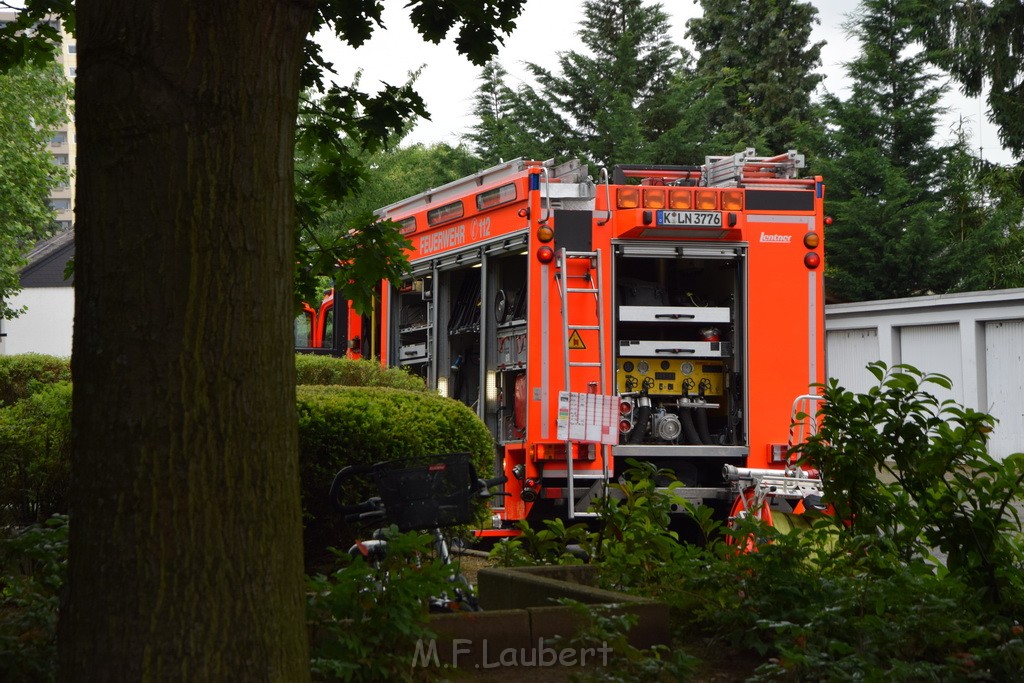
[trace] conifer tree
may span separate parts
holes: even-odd
[[[842,300],[870,300],[936,292],[948,285],[949,271],[940,262],[949,253],[944,250],[943,202],[940,195],[944,166],[951,150],[933,146],[944,87],[935,84],[937,77],[927,69],[922,55],[916,50],[906,10],[916,0],[864,0],[859,16],[847,27],[861,42],[860,54],[846,66],[853,85],[847,100],[828,94],[823,102],[828,126],[827,145],[818,169],[827,179],[827,210],[837,220],[828,232],[827,272],[830,292]]]
[[[821,42],[810,44],[811,31],[817,20],[817,10],[811,3],[794,0],[700,0],[703,16],[689,20],[687,34],[699,52],[694,74],[697,96],[693,100],[709,99],[720,105],[712,110],[702,108],[703,125],[690,115],[691,128],[704,127],[701,138],[718,140],[732,149],[722,149],[721,153],[753,147],[764,153],[776,153],[795,148],[805,149],[810,132],[806,128],[814,122],[812,96],[823,77],[813,71],[820,65]]]
[[[559,55],[557,71],[532,63],[526,65],[538,83],[537,90],[522,86],[514,90],[501,83],[504,75],[500,70],[485,72],[475,112],[481,121],[470,136],[482,157],[513,156],[527,144],[547,156],[581,156],[598,165],[651,162],[656,154],[652,143],[669,129],[664,112],[677,71],[683,67],[686,54],[669,39],[670,23],[662,5],[636,0],[607,3],[590,0],[584,3],[584,18],[578,33],[588,52],[570,51]]]
[[[499,62],[493,60],[482,69],[479,87],[474,98],[474,114],[480,121],[466,137],[478,156],[489,166],[518,157],[545,159],[555,156],[568,145],[552,130],[546,130],[544,135],[538,134],[544,127],[539,115],[540,111],[547,111],[550,116],[552,111],[543,101],[526,103],[532,99],[525,89],[514,90],[508,85],[509,74]],[[543,108],[530,110],[530,106]],[[526,124],[532,120],[533,125]]]
[[[947,291],[972,291],[1024,287],[1024,197],[1020,192],[1020,170],[982,161],[971,153],[966,126],[962,121],[956,131],[957,138],[944,170],[942,192],[943,208],[942,235],[945,245],[939,274]]]
[[[986,89],[991,120],[999,127],[1000,142],[1020,160],[1024,155],[1024,88],[1021,84],[1024,73],[1024,60],[1020,57],[1024,47],[1024,7],[1019,0],[930,0],[916,3],[912,16],[914,27],[922,31],[929,61],[946,70],[961,86],[965,94],[972,97],[981,95]]]

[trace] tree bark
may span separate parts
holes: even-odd
[[[303,41],[313,15],[313,2],[274,0],[79,0],[76,114],[79,142],[77,189],[73,427],[74,449],[68,598],[62,606],[59,641],[62,680],[303,680],[309,677],[304,608],[293,355],[290,337],[293,259],[293,141]]]

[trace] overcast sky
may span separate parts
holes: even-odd
[[[436,45],[424,42],[413,29],[404,6],[408,0],[384,0],[385,31],[378,31],[368,43],[356,50],[340,44],[333,36],[318,35],[329,61],[334,61],[344,83],[348,83],[357,68],[363,69],[362,88],[373,91],[382,82],[399,85],[405,82],[410,71],[424,67],[416,87],[425,100],[432,119],[418,124],[409,138],[410,142],[457,142],[475,122],[471,113],[480,70],[458,54],[451,40]],[[514,86],[528,77],[522,63],[528,61],[556,69],[558,53],[573,50],[582,51],[582,45],[576,35],[582,16],[582,2],[575,0],[528,0],[514,32],[507,38],[498,58],[513,80],[509,85]],[[858,0],[811,0],[819,11],[819,23],[814,28],[813,41],[825,40],[821,70],[826,77],[823,87],[842,96],[846,95],[842,63],[856,56],[859,45],[841,28],[848,14],[857,8]],[[950,127],[962,116],[967,120],[973,149],[992,161],[1012,164],[1012,157],[999,147],[994,129],[985,121],[983,100],[963,97],[953,87],[944,104],[951,109],[939,129],[940,142],[951,138]],[[690,48],[685,38],[686,21],[699,14],[699,5],[693,0],[663,0],[663,6],[671,17],[671,38],[678,44]],[[758,150],[761,154],[776,153],[783,150]]]

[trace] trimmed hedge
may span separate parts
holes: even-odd
[[[399,368],[383,368],[379,362],[368,360],[355,360],[318,355],[296,354],[297,385],[331,385],[388,387],[418,391],[427,391],[423,379]]]
[[[425,390],[423,380],[400,369],[384,369],[375,361],[296,355],[297,375],[302,382],[329,386],[298,386],[297,391],[303,506],[307,527],[306,542],[307,558],[322,555],[325,547],[347,544],[339,517],[330,509],[327,493],[334,474],[344,466],[418,455],[471,452],[480,476],[488,476],[493,467],[494,444],[487,428],[467,406]],[[0,522],[26,524],[45,519],[54,512],[66,512],[71,457],[70,434],[71,390],[69,360],[36,354],[0,357]],[[368,489],[352,491],[361,500],[376,493]]]
[[[71,378],[70,359],[33,353],[7,356],[0,356],[0,406],[9,406],[29,396],[43,386],[59,382],[69,382]]]
[[[367,464],[405,457],[462,452],[470,452],[479,476],[492,476],[495,449],[491,433],[470,408],[461,403],[432,393],[377,387],[333,387],[299,386],[297,392],[299,420],[300,466],[306,525],[305,537],[307,560],[317,555],[327,546],[341,547],[349,542],[351,529],[346,529],[328,502],[328,492],[335,473],[346,465]],[[370,487],[350,491],[347,501],[358,502],[377,493]]]

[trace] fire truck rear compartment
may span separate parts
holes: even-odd
[[[614,261],[615,359],[615,388],[623,399],[620,418],[620,445],[612,449],[618,461],[627,456],[654,460],[690,487],[721,485],[721,466],[726,462],[741,462],[747,452],[743,422],[742,367],[742,251],[738,248],[709,250],[707,257],[689,255],[666,244],[659,249],[619,245]]]

